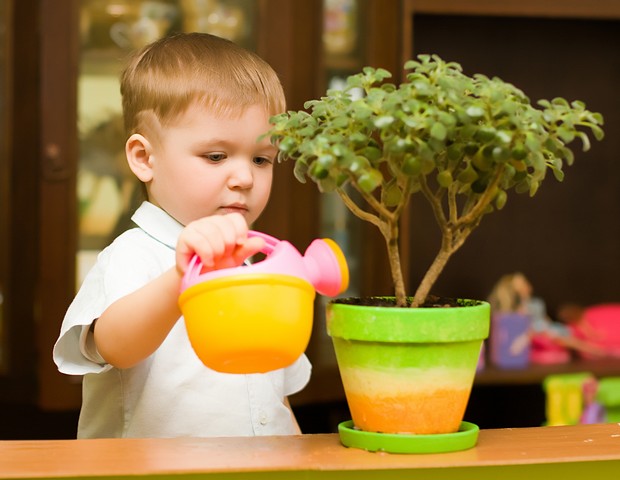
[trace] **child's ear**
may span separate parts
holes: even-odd
[[[125,148],[127,160],[130,168],[137,178],[144,183],[150,182],[152,178],[152,167],[151,163],[152,147],[150,143],[143,135],[137,134],[132,134],[127,141]]]

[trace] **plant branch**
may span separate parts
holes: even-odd
[[[497,187],[504,173],[504,166],[500,166],[496,172],[490,184],[469,212],[461,217],[456,224],[457,226],[476,223],[479,218],[483,215],[486,208],[491,202],[497,193]]]
[[[343,189],[339,188],[336,191],[343,201],[348,209],[356,216],[362,220],[372,223],[380,229],[383,229],[382,225],[383,223],[379,217],[371,213],[367,212],[357,205]]]
[[[457,185],[454,181],[450,186],[448,192],[448,201],[449,211],[450,223],[456,224],[458,217],[458,208],[456,198],[457,193],[458,189]]]
[[[349,175],[351,183],[355,189],[359,192],[367,203],[377,212],[379,217],[387,219],[392,222],[394,213],[391,211],[371,194],[361,189],[354,176]]]
[[[447,221],[442,207],[441,201],[437,197],[431,190],[428,185],[424,176],[422,176],[420,181],[421,189],[423,194],[427,199],[431,205],[433,211],[437,222],[441,230],[444,231],[447,225]]]

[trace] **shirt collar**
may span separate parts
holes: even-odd
[[[176,247],[178,238],[183,228],[183,226],[162,209],[145,200],[132,216],[132,221],[150,236],[156,240],[174,250]]]

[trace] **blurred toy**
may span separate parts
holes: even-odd
[[[543,388],[546,394],[546,425],[550,426],[569,425],[575,425],[581,423],[584,410],[584,384],[589,382],[596,381],[590,373],[576,373],[572,374],[563,374],[549,375],[543,382]],[[588,413],[592,416],[592,411]]]
[[[606,421],[606,412],[604,407],[597,399],[597,395],[599,386],[599,382],[594,378],[587,378],[583,381],[582,388],[582,400],[583,404],[582,409],[582,413],[580,419],[580,424],[591,424],[602,423]]]
[[[597,402],[602,405],[605,410],[605,421],[609,423],[620,423],[620,377],[608,377],[600,379],[596,396]]]
[[[620,357],[620,303],[609,303],[584,307],[573,304],[564,305],[558,311],[558,318],[568,326],[572,336],[583,348],[577,349],[580,356],[586,359],[597,358],[603,356]]]
[[[530,350],[530,338],[531,318],[528,312],[527,303],[531,297],[531,286],[523,274],[517,273],[503,276],[494,287],[488,299],[491,306],[492,318],[490,337],[490,361],[499,368],[524,368],[529,364]]]
[[[557,321],[553,321],[547,314],[545,303],[541,298],[533,296],[533,288],[527,278],[519,272],[502,276],[494,287],[489,299],[495,321],[492,326],[498,325],[496,335],[500,344],[507,342],[506,337],[510,338],[511,351],[510,355],[515,355],[515,346],[526,344],[522,337],[516,337],[523,330],[525,321],[520,317],[525,316],[529,320],[527,350],[531,362],[541,364],[567,363],[571,358],[570,352],[575,351],[585,358],[598,358],[610,355],[620,355],[620,304],[601,305],[584,309],[571,305],[560,310]],[[520,351],[518,355],[525,355],[525,351]],[[512,358],[513,363],[518,361]]]

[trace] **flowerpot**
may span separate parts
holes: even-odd
[[[455,434],[459,432],[473,383],[483,341],[489,335],[490,307],[486,302],[459,299],[459,306],[439,308],[407,308],[360,306],[343,303],[337,300],[327,306],[327,330],[332,339],[347,400],[355,428],[365,432],[377,432],[385,434]]]

